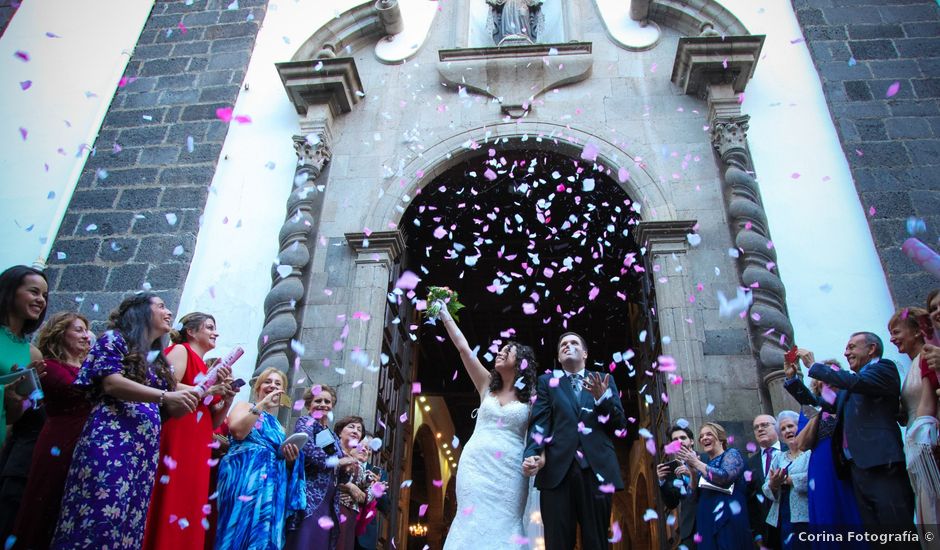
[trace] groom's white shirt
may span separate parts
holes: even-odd
[[[599,399],[595,399],[595,405],[598,405],[613,394],[609,386]],[[585,377],[586,368],[583,368],[575,373],[571,373],[565,370],[565,376],[569,378],[574,375],[580,375],[582,381]]]

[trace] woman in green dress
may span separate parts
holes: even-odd
[[[48,296],[48,285],[45,275],[37,269],[21,265],[10,267],[0,275],[0,376],[6,375],[15,369],[25,369],[33,362],[42,360],[42,356],[38,349],[30,344],[28,336],[41,325],[45,315]],[[4,406],[0,408],[0,446],[6,440],[6,426],[15,422],[24,412],[24,397],[14,392],[15,384],[6,387],[0,386],[3,391]]]

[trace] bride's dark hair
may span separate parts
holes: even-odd
[[[521,402],[528,402],[532,396],[537,377],[538,366],[534,350],[529,346],[513,341],[507,341],[506,345],[516,350],[515,374],[511,382],[514,386],[517,399]],[[498,371],[494,368],[490,373],[490,380],[489,391],[495,393],[503,388],[504,381]],[[514,385],[521,377],[523,384],[522,389]]]

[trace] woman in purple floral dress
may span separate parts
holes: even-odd
[[[171,328],[171,313],[160,298],[152,294],[144,293],[125,299],[111,315],[110,329],[93,346],[73,385],[87,390],[93,408],[75,450],[66,483],[61,511],[52,545],[53,549],[140,549],[158,458],[161,422],[160,411],[162,405],[171,416],[194,411],[198,400],[193,390],[177,391],[171,368],[161,351],[164,347],[162,340]]]
[[[294,433],[306,433],[310,437],[302,450],[306,477],[306,509],[297,512],[288,518],[288,528],[285,550],[301,550],[312,548],[323,550],[334,550],[338,541],[340,518],[340,506],[337,489],[337,467],[344,467],[356,464],[356,458],[344,456],[339,438],[329,427],[333,409],[336,404],[336,389],[326,385],[315,385],[305,391],[304,400],[309,413],[297,419]],[[324,430],[332,437],[332,446],[321,447],[316,444],[317,436]]]

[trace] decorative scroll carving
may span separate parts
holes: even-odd
[[[298,159],[294,182],[294,188],[287,202],[287,217],[279,233],[279,243],[278,264],[271,269],[273,283],[264,303],[265,321],[259,340],[259,357],[254,376],[258,376],[265,368],[274,367],[287,373],[296,355],[290,343],[298,334],[297,306],[307,294],[304,273],[311,259],[311,250],[315,244],[317,220],[323,205],[323,189],[317,180],[332,156],[329,127],[325,124],[319,131],[303,136],[293,136],[294,146]]]

